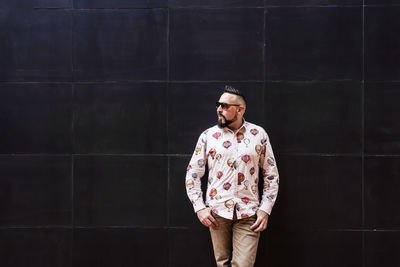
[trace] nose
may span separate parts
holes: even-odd
[[[222,113],[222,108],[220,104],[217,109],[218,114],[219,113]]]

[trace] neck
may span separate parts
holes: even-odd
[[[231,124],[227,126],[229,129],[235,132],[237,130],[242,126],[244,121],[243,122],[243,118],[242,118],[238,120],[237,120]]]

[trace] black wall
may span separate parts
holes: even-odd
[[[207,229],[200,225],[186,196],[184,185],[185,170],[199,133],[216,123],[214,103],[223,85],[229,84],[242,89],[248,96],[247,120],[263,126],[269,134],[277,159],[281,177],[280,192],[266,232],[262,234],[256,266],[336,266],[369,267],[400,266],[398,251],[400,244],[400,157],[400,82],[400,3],[395,0],[193,0],[113,0],[23,0],[9,1],[1,0],[0,8],[0,266],[5,267],[35,267],[214,266],[211,243]]]

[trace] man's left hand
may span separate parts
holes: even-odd
[[[265,212],[261,210],[257,210],[256,212],[257,218],[255,222],[251,227],[249,228],[255,232],[259,232],[265,230],[267,227],[269,215]]]

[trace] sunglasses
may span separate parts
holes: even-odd
[[[216,108],[219,108],[221,105],[222,109],[223,109],[225,110],[232,106],[240,106],[240,104],[231,104],[219,102],[217,100],[216,104]]]

